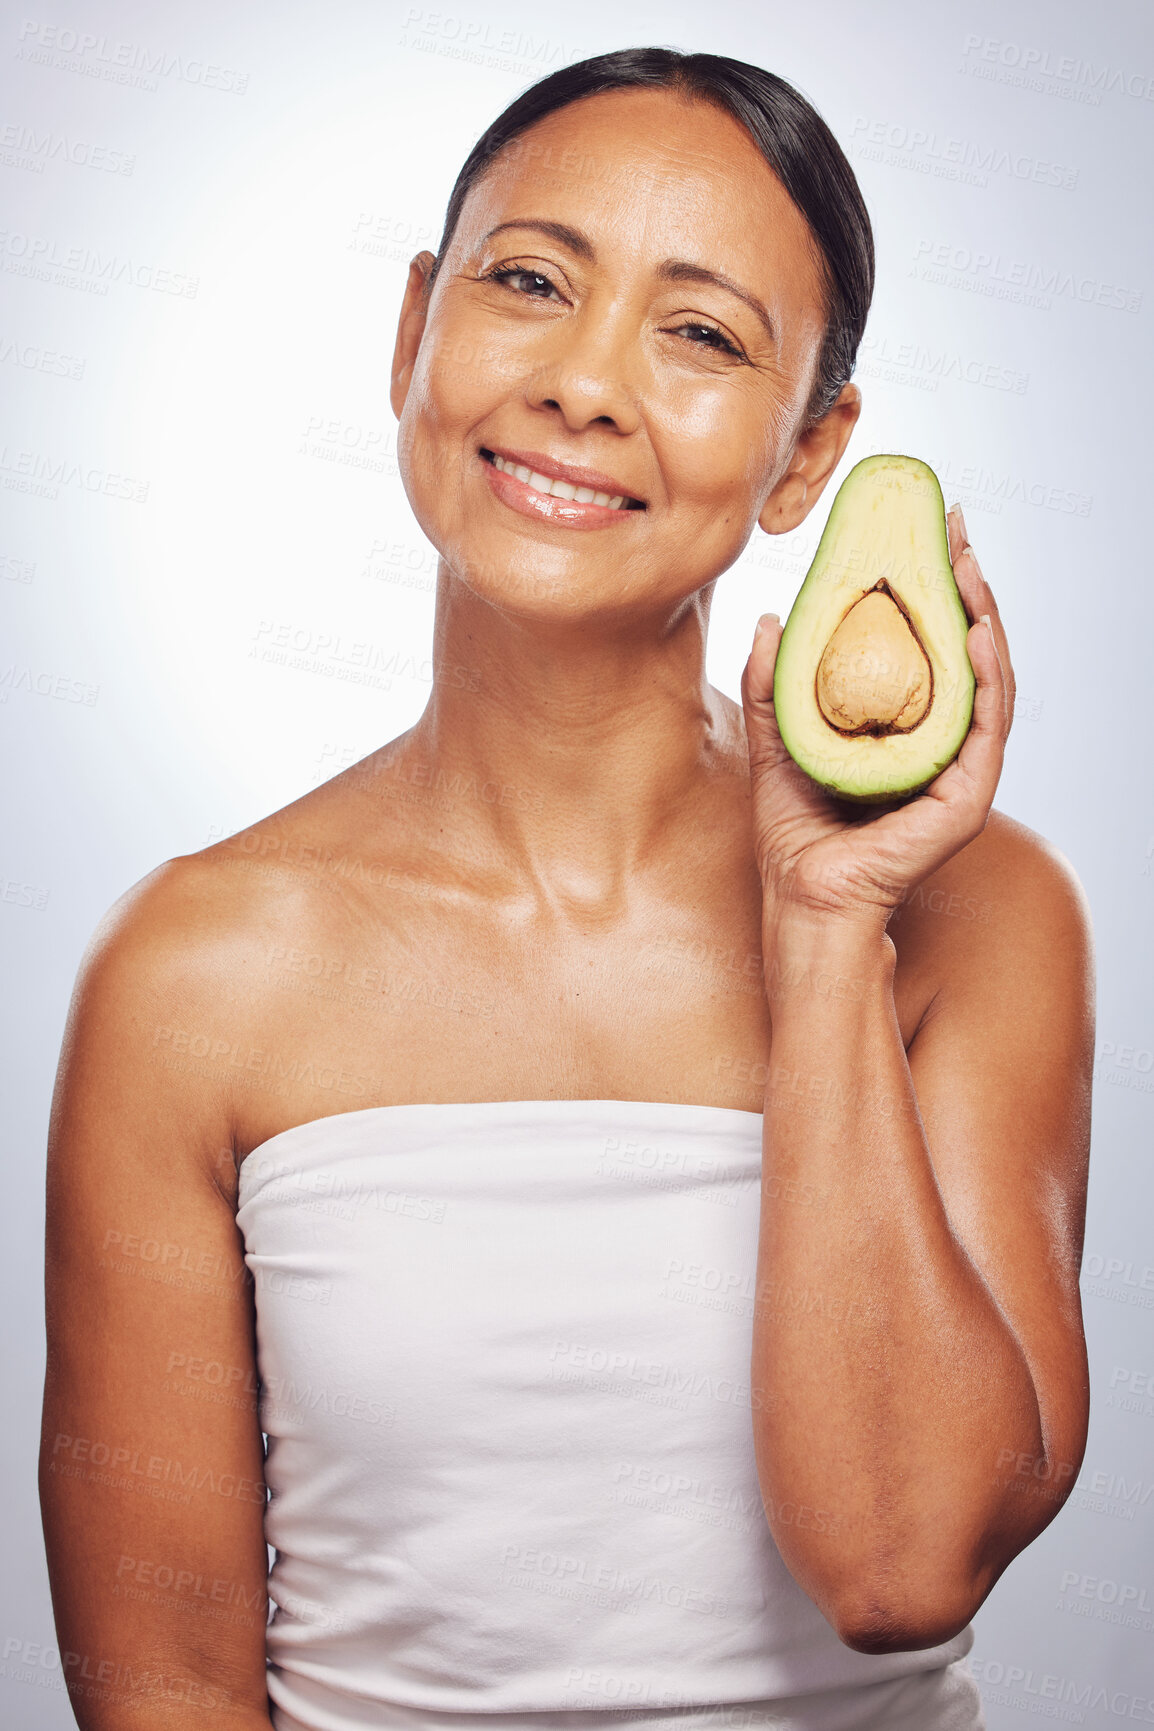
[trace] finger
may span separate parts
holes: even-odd
[[[961,507],[955,504],[948,516],[951,558],[955,580],[969,619],[976,623],[984,614],[990,616],[995,641],[1006,685],[1008,717],[1013,715],[1016,686],[1007,637],[994,594],[984,576],[968,536]]]
[[[985,579],[969,538],[961,508],[957,504],[950,509],[950,555],[956,581],[971,622],[975,622],[985,613],[995,614],[997,609],[993,593]]]
[[[820,789],[792,759],[783,742],[777,724],[773,694],[775,670],[783,629],[777,614],[763,615],[740,683],[751,776],[762,817],[769,822],[773,812],[800,799],[806,809],[821,809],[826,801]]]
[[[982,619],[971,626],[965,645],[976,680],[972,722],[957,758],[925,789],[927,795],[963,809],[969,822],[984,821],[999,781],[1011,716],[1006,703],[1006,684],[991,620]]]
[[[768,613],[761,616],[758,621],[746,671],[749,697],[756,703],[772,705],[773,685],[777,654],[784,628],[777,614]]]
[[[751,769],[754,773],[768,765],[776,765],[787,755],[777,726],[773,696],[775,669],[783,628],[777,614],[766,614],[759,619],[749,657],[741,678],[741,695],[745,718]]]
[[[952,565],[969,542],[961,506],[955,502],[946,513],[949,557]]]
[[[955,577],[972,622],[971,629],[984,618],[989,620],[989,627],[998,662],[999,694],[1005,710],[1005,727],[1008,732],[1014,709],[1014,688],[1012,670],[1008,670],[1008,644],[989,587],[982,577],[971,547],[967,547],[960,556],[955,566]],[[984,605],[988,596],[989,606]]]

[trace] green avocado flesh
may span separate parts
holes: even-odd
[[[878,804],[921,790],[958,755],[971,721],[975,681],[965,646],[969,623],[950,565],[943,499],[937,478],[925,462],[906,456],[878,454],[858,463],[839,488],[813,561],[786,622],[779,647],[774,680],[774,706],[781,737],[791,757],[814,780],[841,799]]]

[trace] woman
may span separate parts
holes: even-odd
[[[440,251],[411,262],[391,383],[407,497],[439,557],[432,699],[411,730],[243,835],[159,868],[115,908],[86,959],[65,1044],[50,1151],[49,1332],[42,1485],[57,1622],[79,1721],[91,1727],[218,1725],[338,1731],[354,1726],[767,1724],[800,1728],[977,1727],[968,1622],[1001,1573],[1061,1506],[1084,1450],[1087,1389],[1078,1297],[1091,1051],[1089,940],[1079,887],[1043,840],[990,809],[1014,704],[1007,640],[956,509],[949,538],[977,684],[974,721],[958,761],[904,807],[848,812],[808,781],[782,751],[770,700],[779,621],[761,619],[736,706],[704,679],[712,588],[755,530],[788,532],[812,510],[847,446],[861,403],[849,379],[873,284],[870,229],[850,168],[818,116],[788,85],[741,61],[639,48],[570,66],[522,95],[475,147],[452,194]],[[266,1683],[265,1539],[275,1548]]]

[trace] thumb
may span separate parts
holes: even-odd
[[[752,770],[767,761],[775,762],[784,751],[777,728],[773,700],[773,687],[777,655],[783,630],[778,614],[768,613],[758,619],[750,655],[741,679],[741,691]]]

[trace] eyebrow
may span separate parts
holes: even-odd
[[[692,261],[666,258],[656,269],[656,274],[661,281],[710,284],[727,291],[748,306],[763,326],[771,343],[777,341],[776,331],[765,307],[755,295],[724,274]],[[569,225],[548,219],[514,219],[496,225],[482,237],[482,243],[505,230],[516,229],[531,229],[548,235],[587,262],[595,262],[595,251],[587,236]]]

